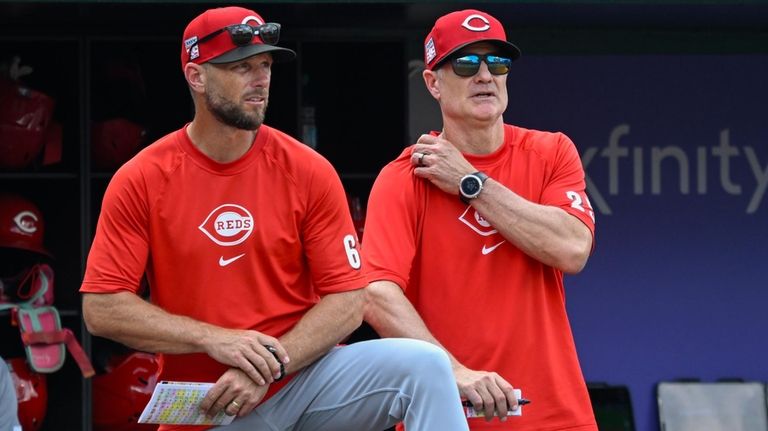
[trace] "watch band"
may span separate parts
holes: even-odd
[[[279,364],[280,366],[280,376],[276,378],[273,380],[278,381],[284,378],[286,374],[284,365],[283,363],[278,356],[277,350],[272,346],[270,345],[264,345],[265,348],[272,354]]]

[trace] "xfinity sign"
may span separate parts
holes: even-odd
[[[594,208],[602,214],[609,215],[613,213],[610,203],[611,197],[621,194],[642,195],[646,194],[657,195],[672,193],[683,195],[706,195],[712,192],[724,192],[735,197],[743,196],[748,199],[744,211],[748,214],[754,214],[761,207],[768,185],[768,157],[760,158],[754,147],[732,142],[730,129],[726,127],[721,129],[718,136],[713,136],[710,145],[682,146],[673,144],[633,146],[624,143],[632,131],[631,124],[618,124],[609,131],[606,144],[601,147],[589,147],[583,150],[581,156],[586,173],[587,189]],[[601,183],[594,181],[590,176],[590,172],[596,169],[607,172],[608,181]],[[750,181],[739,181],[734,178],[734,172],[748,169]],[[666,173],[665,177],[675,179],[666,183],[662,182],[662,172]],[[718,180],[710,181],[712,170]]]

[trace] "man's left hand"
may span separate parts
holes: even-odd
[[[231,368],[224,373],[207,393],[199,408],[208,415],[212,417],[222,411],[228,415],[242,417],[247,415],[253,411],[264,396],[269,388],[269,384],[259,386],[248,377],[242,370],[235,368]]]

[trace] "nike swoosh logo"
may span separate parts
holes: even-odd
[[[219,265],[222,267],[226,266],[232,263],[245,255],[245,253],[236,256],[225,260],[223,256],[220,257],[219,261]]]
[[[506,241],[504,240],[490,247],[486,247],[485,244],[482,249],[482,254],[485,255],[486,255],[492,252]]]

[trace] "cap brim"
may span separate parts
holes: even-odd
[[[496,46],[500,51],[500,53],[509,57],[513,61],[517,60],[521,55],[520,49],[515,45],[507,41],[496,39],[488,39],[484,40],[476,40],[465,43],[456,47],[433,64],[431,71],[437,68],[441,65],[452,55],[463,48],[473,44],[482,43],[490,43]]]
[[[296,56],[295,52],[289,49],[266,44],[254,44],[236,48],[225,53],[217,57],[208,60],[209,63],[218,64],[239,61],[252,56],[268,52],[271,53],[275,62],[281,62],[293,60]]]
[[[18,249],[36,253],[44,255],[50,258],[54,257],[48,250],[41,246],[32,245],[22,241],[11,241],[11,242],[0,244],[0,247]]]

